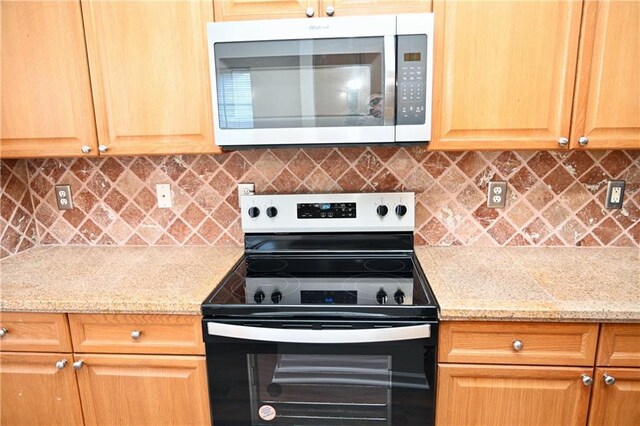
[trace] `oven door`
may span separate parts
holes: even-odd
[[[213,425],[422,425],[433,425],[434,415],[437,323],[406,321],[321,321],[250,321],[209,319],[204,318],[204,329],[212,419]]]

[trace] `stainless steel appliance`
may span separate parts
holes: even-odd
[[[217,145],[230,149],[257,146],[427,142],[431,137],[431,115],[433,68],[433,13],[377,16],[259,21],[207,23],[215,138]]]
[[[245,234],[245,255],[202,305],[212,421],[214,425],[367,425],[422,426],[434,423],[437,330],[437,304],[413,251],[414,193],[360,194],[254,195],[241,197],[242,223]]]

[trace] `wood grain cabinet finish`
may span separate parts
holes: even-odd
[[[598,338],[598,324],[548,323],[502,322],[441,322],[440,327],[439,353],[438,362],[511,364],[527,364],[593,366]],[[521,349],[515,349],[520,346],[516,341],[521,343]]]
[[[265,0],[261,1],[227,0],[216,0],[214,4],[216,21],[228,21],[289,18],[308,18],[307,9],[313,10],[313,18],[317,17],[389,14],[412,13],[422,13],[431,11],[432,0]]]
[[[640,324],[602,324],[600,334],[597,362],[597,366],[640,367]],[[640,399],[638,403],[640,406]]]
[[[69,320],[73,342],[74,352],[111,353],[154,354],[204,354],[204,347],[201,328],[201,317],[193,315],[169,315],[165,314],[155,315],[130,315],[120,314],[116,315],[100,314],[69,314]]]
[[[601,1],[585,1],[582,25],[577,81],[573,112],[571,148],[599,149],[640,149],[640,2],[634,1],[600,0]],[[586,137],[584,146],[579,142],[581,137]]]
[[[0,339],[0,351],[62,352],[71,352],[72,348],[66,314],[23,313],[11,312],[0,312],[0,329],[4,329],[4,334]]]
[[[603,426],[607,425],[628,426],[637,426],[640,422],[640,369],[636,368],[625,369],[621,368],[603,368],[596,368],[594,384],[589,414],[588,426]],[[605,374],[609,377],[615,379],[615,383],[609,385],[605,381]]]
[[[0,425],[47,425],[83,425],[83,419],[75,373],[71,366],[73,360],[70,354],[42,353],[22,353],[2,352],[0,356]],[[68,363],[61,369],[56,368],[56,363],[66,359]]]
[[[83,360],[83,365],[77,371],[78,381],[86,425],[109,425],[122,424],[155,426],[160,425],[201,425],[210,424],[206,372],[205,356],[99,355],[75,354],[75,361]]]
[[[205,23],[213,21],[213,3],[204,1],[141,1],[119,2],[82,0],[82,6],[98,136],[105,155],[142,155],[188,153],[211,153],[221,151],[214,145],[212,127],[212,113]]]
[[[567,367],[548,367],[446,364],[439,366],[438,377],[438,395],[436,411],[436,422],[439,426],[482,425],[502,426],[525,425],[556,425],[560,426],[585,425],[587,420],[587,412],[591,388],[581,382],[581,374],[591,375],[591,368]]]
[[[434,98],[431,148],[441,150],[517,149],[559,149],[559,137],[569,138],[582,5],[581,1],[550,0],[546,1],[513,1],[509,2],[434,0],[435,27]]]
[[[97,142],[88,66],[85,47],[80,1],[1,1],[0,8],[2,34],[1,49],[1,111],[0,154],[1,158],[92,156],[97,155]],[[85,155],[81,149],[85,145],[92,150]]]

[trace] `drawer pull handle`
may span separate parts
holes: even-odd
[[[524,345],[522,341],[516,339],[513,343],[513,348],[515,351],[519,351],[523,349]]]
[[[582,374],[581,377],[582,382],[585,386],[589,386],[592,385],[593,381],[593,379],[589,376],[585,374]]]
[[[84,364],[84,361],[82,360],[80,360],[73,363],[72,366],[75,370],[80,370]]]
[[[0,337],[4,337],[9,332],[7,328],[3,327],[1,328],[0,329]]]
[[[614,377],[609,375],[605,373],[603,376],[605,384],[608,386],[611,386],[615,384],[616,380]]]
[[[137,330],[133,330],[131,333],[131,335],[132,339],[136,340],[140,339],[142,332],[143,331]]]
[[[64,369],[68,362],[67,359],[63,359],[56,362],[55,367],[58,369]]]

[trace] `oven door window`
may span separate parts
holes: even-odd
[[[357,355],[260,354],[248,356],[252,414],[252,424],[261,425],[276,418],[296,424],[296,422],[337,422],[336,424],[372,425],[389,424],[391,418],[392,360],[391,356],[379,355]],[[424,382],[410,384],[426,386]]]
[[[368,37],[363,38],[349,38],[216,43],[215,48],[217,97],[220,129],[250,129],[359,126],[384,126],[384,37]]]

